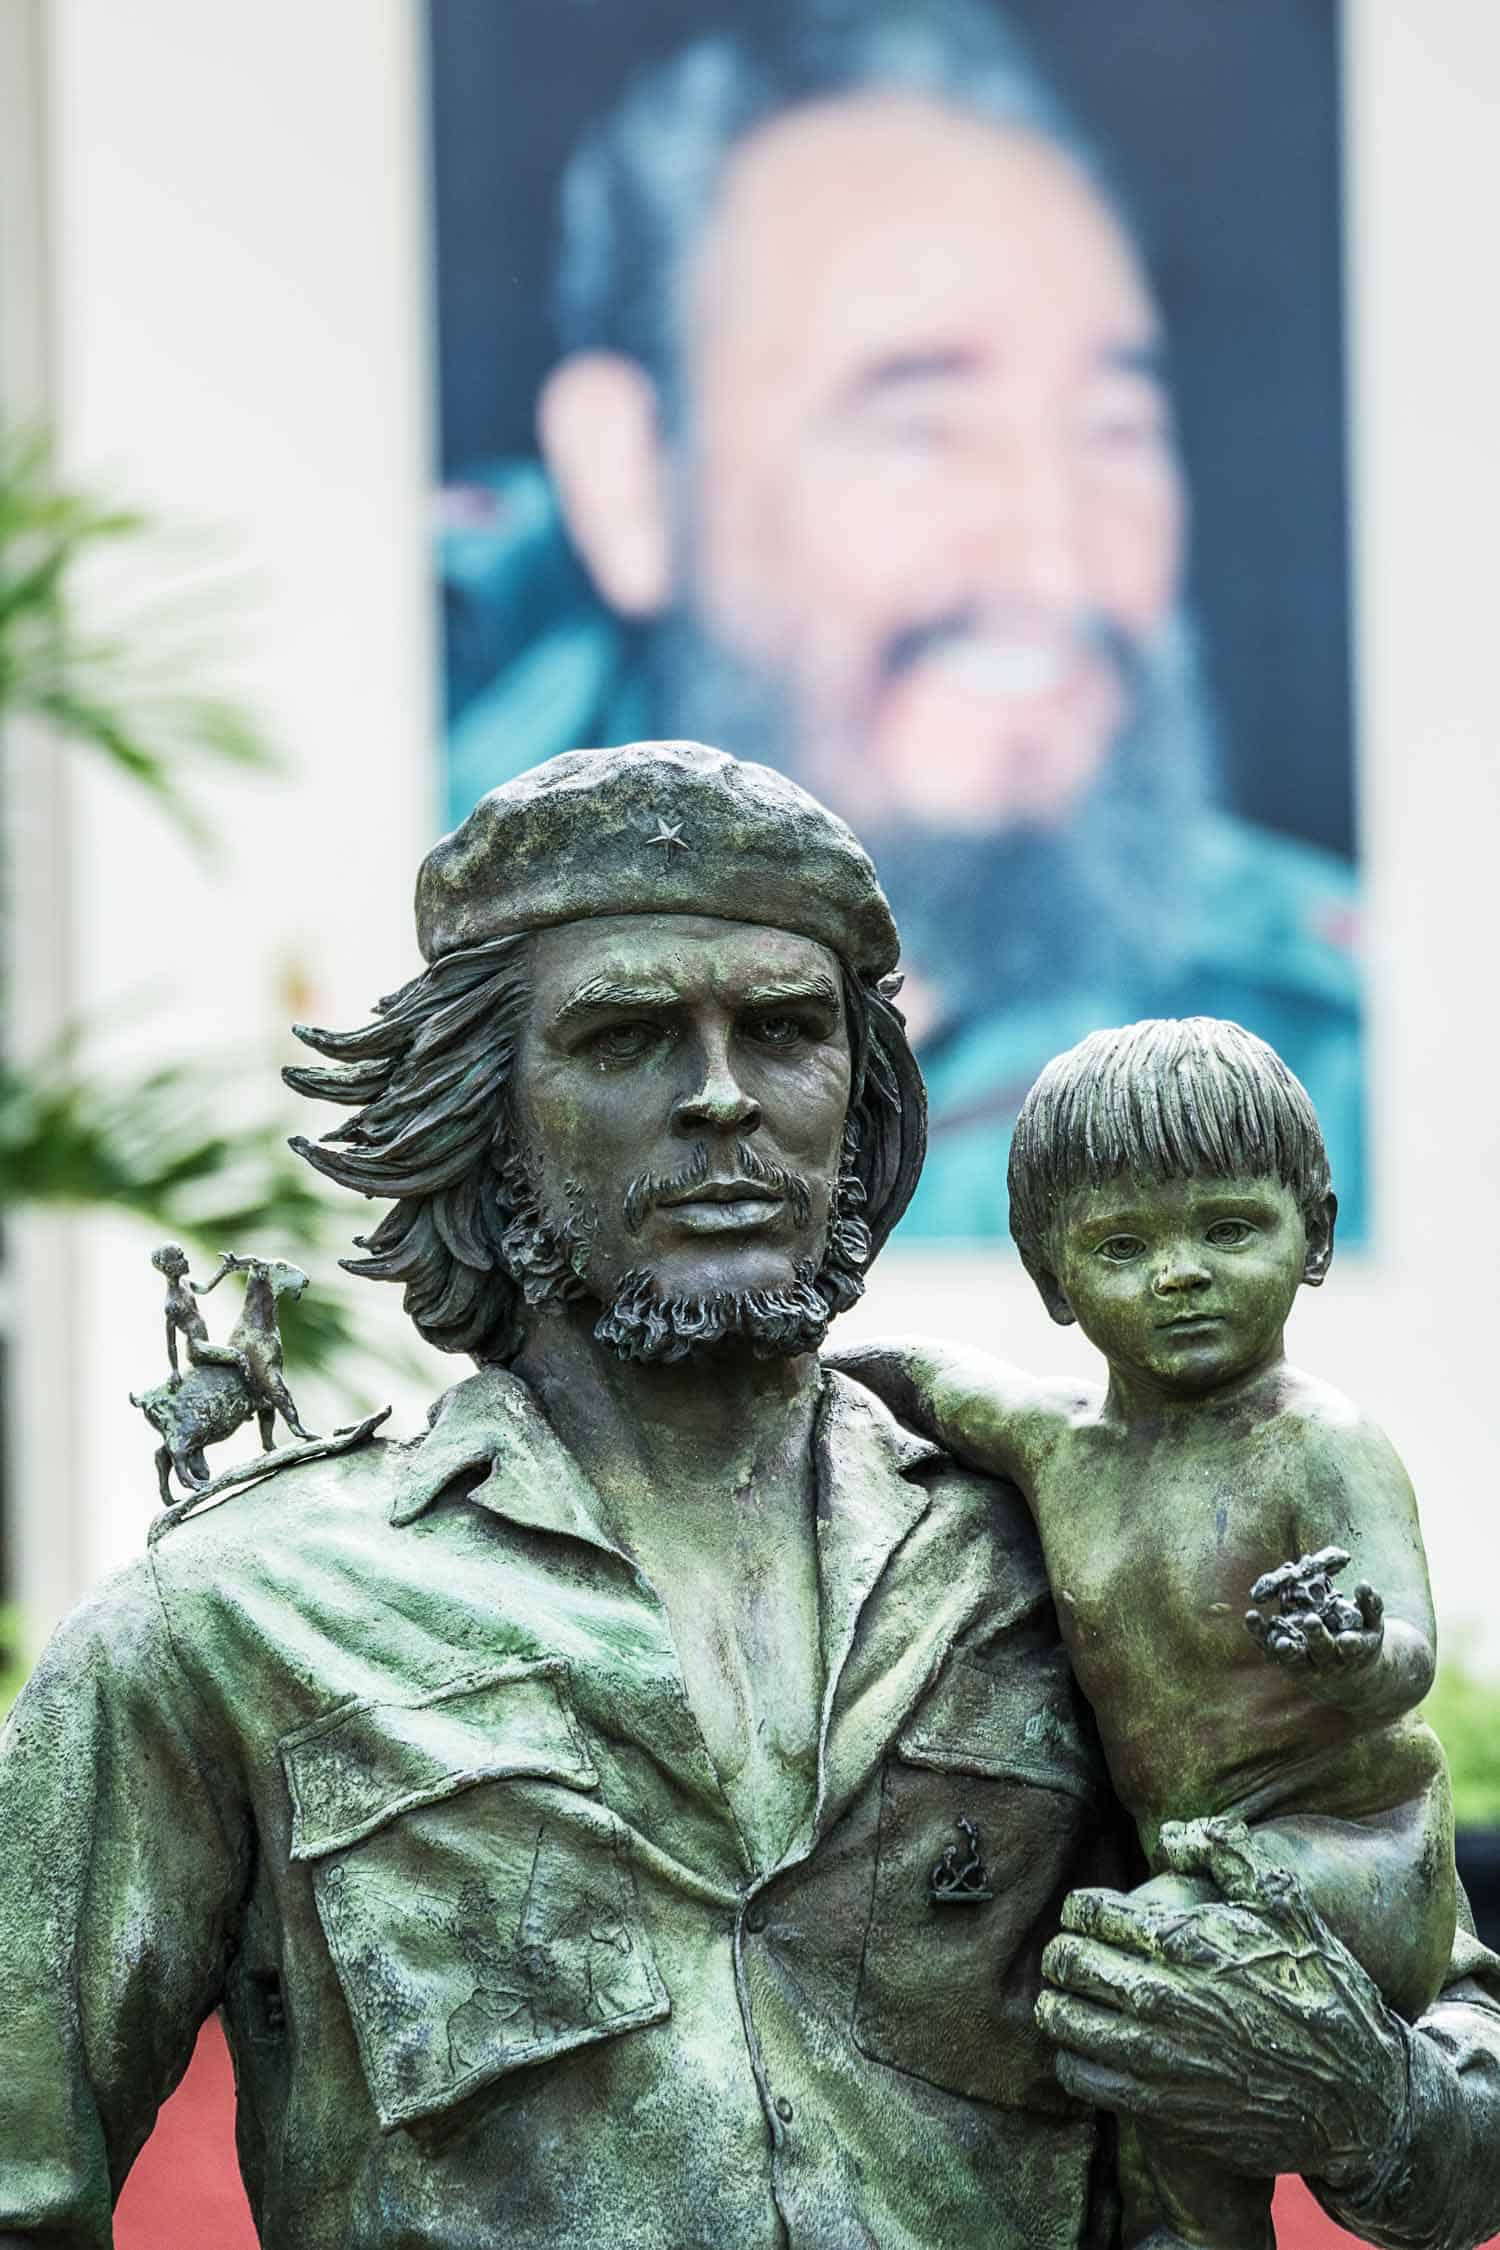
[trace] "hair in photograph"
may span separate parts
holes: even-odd
[[[1059,145],[1117,202],[1095,151],[1037,66],[1019,33],[981,0],[807,0],[794,7],[767,6],[752,30],[710,32],[639,76],[572,156],[562,186],[560,254],[555,289],[556,326],[563,352],[615,351],[634,359],[654,377],[669,427],[678,424],[683,409],[680,286],[692,250],[715,201],[725,168],[738,146],[759,127],[801,105],[867,92],[925,96],[991,124],[1033,132]]]

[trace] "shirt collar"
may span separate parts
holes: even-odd
[[[399,1474],[390,1521],[403,1526],[419,1518],[456,1477],[482,1467],[490,1472],[467,1497],[491,1512],[538,1529],[564,1534],[613,1550],[599,1523],[599,1499],[574,1459],[549,1426],[529,1388],[516,1377],[496,1368],[486,1368],[448,1392],[438,1403],[431,1430]]]
[[[506,1520],[617,1551],[602,1527],[599,1497],[578,1464],[548,1424],[533,1394],[518,1377],[488,1367],[440,1399],[430,1431],[399,1473],[390,1518],[398,1526],[415,1522],[455,1478],[481,1468],[489,1472],[466,1497]],[[926,1507],[926,1491],[912,1480],[921,1468],[943,1458],[940,1447],[900,1426],[880,1401],[844,1376],[825,1371],[817,1430],[817,1511],[825,1652],[844,1649],[860,1607],[894,1545]]]

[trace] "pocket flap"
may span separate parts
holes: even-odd
[[[1063,1650],[1014,1657],[992,1670],[960,1654],[953,1656],[896,1744],[898,1753],[907,1763],[936,1771],[970,1772],[993,1779],[1014,1779],[1091,1800],[1100,1792],[1102,1763],[1081,1713],[1081,1699]]]
[[[284,1738],[279,1746],[293,1810],[291,1858],[309,1861],[357,1842],[412,1808],[450,1796],[485,1781],[508,1777],[559,1781],[576,1788],[597,1788],[598,1775],[558,1691],[559,1659],[505,1664],[452,1681],[409,1703],[356,1700]]]

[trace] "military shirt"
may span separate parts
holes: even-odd
[[[0,2245],[107,2245],[111,2205],[208,2012],[222,2010],[236,2068],[239,2156],[262,2243],[289,2250],[1055,2250],[1110,2243],[1117,2223],[1108,2148],[1096,2119],[1063,2096],[1033,2018],[1040,1952],[1068,1887],[1115,1871],[1118,1819],[1060,1647],[1030,1523],[1011,1489],[963,1472],[842,1377],[825,1380],[815,1442],[822,1676],[815,1803],[780,1862],[755,1865],[694,1721],[665,1611],[647,1581],[602,1532],[599,1500],[522,1385],[489,1371],[450,1392],[425,1439],[287,1469],[188,1516],[74,1616],[53,1641],[0,1737]],[[1388,2241],[1459,2242],[1481,2167],[1472,2151],[1500,2117],[1500,2023],[1473,1997],[1436,2013],[1422,2068],[1442,2147]]]

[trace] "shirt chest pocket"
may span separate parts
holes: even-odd
[[[1063,1892],[1081,1881],[1109,1879],[1087,1859],[1098,1831],[1098,1765],[1081,1723],[1070,1673],[1061,1650],[1011,1659],[993,1670],[956,1655],[896,1743],[883,1771],[875,1883],[855,2008],[854,2037],[864,2053],[959,2094],[1001,2106],[1070,2111],[1033,2018],[1042,1946],[1055,1929]]]
[[[279,1746],[293,1811],[291,1858],[308,1864],[320,1923],[350,2011],[373,2105],[385,2130],[435,2116],[507,2071],[663,2018],[670,2008],[637,1907],[624,1830],[597,1798],[598,1777],[562,1694],[560,1663],[515,1663],[453,1682],[412,1703],[357,1702],[285,1738]]]

